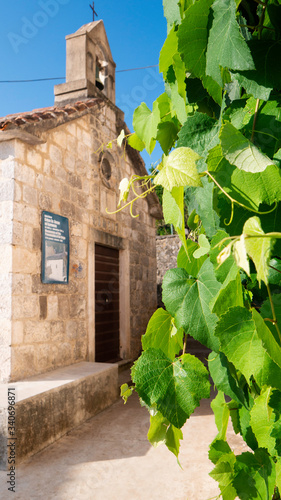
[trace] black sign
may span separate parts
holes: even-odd
[[[69,224],[67,218],[43,210],[42,215],[42,283],[60,283],[67,284],[69,279]]]

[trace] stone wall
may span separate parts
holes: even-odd
[[[181,247],[181,243],[178,235],[168,235],[164,236],[157,236],[156,239],[157,265],[157,285],[161,285],[165,274],[167,270],[177,267],[177,257],[179,250]]]
[[[93,255],[90,250],[94,245],[91,235],[92,228],[123,239],[124,247],[123,265],[128,268],[129,297],[121,303],[128,306],[120,314],[129,315],[126,328],[127,334],[121,332],[127,343],[123,349],[126,357],[136,358],[141,345],[140,338],[152,313],[156,307],[156,275],[155,228],[154,219],[150,216],[147,200],[138,200],[133,211],[140,213],[138,219],[132,219],[128,210],[111,216],[105,209],[115,210],[118,200],[118,187],[121,179],[134,173],[131,161],[115,143],[109,153],[111,157],[112,176],[108,184],[101,174],[101,153],[97,152],[101,145],[116,137],[116,113],[107,105],[100,111],[88,114],[74,121],[41,133],[42,144],[30,145],[18,140],[10,141],[14,151],[14,183],[7,209],[1,214],[7,224],[6,232],[11,235],[13,246],[2,247],[2,273],[0,279],[12,278],[10,293],[12,308],[12,337],[11,380],[18,380],[62,366],[89,359],[91,324],[90,320],[93,308],[93,297],[89,295],[90,281],[94,280],[92,265]],[[68,285],[42,284],[41,279],[41,215],[43,209],[70,218],[70,277]],[[1,189],[9,179],[4,179],[6,162],[10,161],[10,151],[4,152],[2,142],[2,166]],[[10,344],[8,328],[10,324],[8,319],[4,344],[6,351]],[[9,316],[9,306],[7,305],[4,312]],[[5,358],[2,352],[0,367]],[[12,269],[8,266],[12,256]],[[2,379],[7,379],[7,369]]]

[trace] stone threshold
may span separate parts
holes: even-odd
[[[78,426],[115,402],[119,395],[118,380],[118,364],[81,362],[40,375],[31,377],[25,380],[7,384],[1,384],[0,391],[0,469],[7,470],[7,446],[10,436],[8,432],[8,388],[13,389],[15,393],[16,459],[17,464],[32,455],[40,451],[61,437],[74,428]]]

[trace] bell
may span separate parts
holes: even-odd
[[[100,90],[102,91],[104,89],[104,85],[99,76],[97,77],[96,78],[96,87]]]

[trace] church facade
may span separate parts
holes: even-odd
[[[141,337],[156,306],[156,275],[155,218],[161,217],[161,209],[154,194],[137,201],[134,209],[140,216],[133,219],[128,210],[115,214],[119,197],[119,184],[122,178],[146,174],[145,166],[139,154],[128,146],[119,148],[115,140],[123,128],[128,133],[122,111],[115,106],[115,67],[102,20],[84,26],[74,34],[67,37],[66,83],[55,86],[55,106],[0,118],[0,247],[1,251],[0,278],[1,313],[0,318],[0,379],[2,383],[21,381],[37,375],[82,362],[113,363],[136,358],[141,348]],[[111,150],[105,146],[113,140]]]

